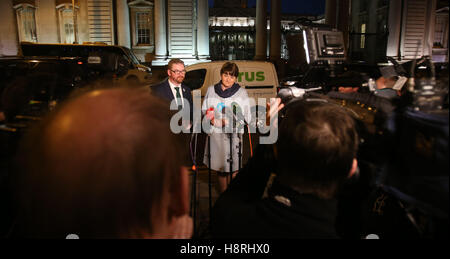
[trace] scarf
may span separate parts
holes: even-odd
[[[240,85],[236,83],[234,83],[232,87],[228,88],[229,89],[222,90],[222,86],[221,88],[222,83],[220,80],[215,86],[214,84],[214,89],[216,94],[223,98],[227,98],[232,96],[240,89]]]

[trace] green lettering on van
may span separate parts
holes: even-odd
[[[237,79],[238,82],[242,82],[244,74],[245,74],[245,81],[250,82],[255,81],[255,72],[240,72]],[[260,71],[256,72],[256,81],[264,81],[265,79],[264,71]]]
[[[251,82],[254,81],[255,77],[255,72],[249,72],[245,72],[245,79],[247,82]],[[249,73],[251,74],[251,77],[249,77]]]
[[[256,74],[256,81],[263,81],[265,80],[264,71],[258,71]]]
[[[240,72],[238,76],[238,82],[242,82],[242,77],[244,73],[245,72]]]

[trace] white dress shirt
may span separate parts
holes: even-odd
[[[181,103],[182,101],[181,105],[184,107],[183,91],[183,87],[182,89],[181,84],[179,85],[174,84],[169,80],[168,80],[170,87],[174,97],[175,101],[177,105],[178,106],[179,106],[178,101],[176,97],[176,91],[175,87],[179,87],[179,92],[181,96]]]

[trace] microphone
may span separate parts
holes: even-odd
[[[211,107],[207,109],[206,113],[206,117],[210,120],[214,120],[214,109],[215,108]]]
[[[222,111],[223,113],[224,119],[226,116],[227,120],[225,121],[225,125],[229,125],[227,127],[234,129],[238,129],[242,128],[246,124],[245,120],[241,119],[234,113],[232,108],[230,107],[224,107]]]
[[[287,104],[290,100],[294,98],[298,98],[303,99],[306,93],[307,94],[309,92],[323,89],[320,87],[306,89],[295,87],[287,87],[289,88],[284,88],[280,89],[277,95],[277,97],[281,99],[282,101],[282,103]]]
[[[233,101],[231,105],[233,112],[232,114],[234,119],[240,126],[247,125],[249,124],[246,122],[242,112],[242,110],[238,103],[234,102]]]

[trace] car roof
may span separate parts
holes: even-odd
[[[203,62],[193,64],[185,67],[189,68],[206,67],[212,67],[221,66],[225,63],[227,62],[231,62],[235,63],[239,66],[245,65],[247,64],[248,65],[252,64],[252,65],[256,64],[267,65],[273,65],[273,63],[266,61],[246,60],[223,60],[219,61]]]
[[[216,61],[204,62],[196,63],[192,65],[191,66],[199,64],[222,64],[227,62],[238,63],[268,63],[273,64],[270,62],[266,61],[248,60],[214,60]]]
[[[60,61],[73,60],[77,60],[80,58],[74,57],[67,57],[47,56],[24,56],[26,57],[18,56],[11,56],[7,57],[0,57],[0,61],[25,61],[34,62],[53,61]]]

